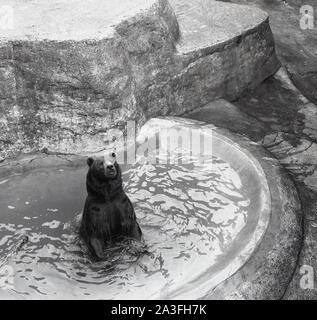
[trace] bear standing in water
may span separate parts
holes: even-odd
[[[119,240],[124,237],[133,238],[137,240],[141,240],[142,234],[141,230],[136,220],[136,216],[131,202],[125,193],[122,186],[121,170],[116,160],[116,155],[112,152],[110,155],[100,159],[87,158],[87,162],[89,169],[87,175],[86,185],[88,194],[85,204],[80,229],[80,234],[86,243],[93,255],[100,259],[104,257],[104,250],[106,246]]]

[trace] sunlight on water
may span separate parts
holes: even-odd
[[[170,287],[193,280],[215,263],[230,250],[232,243],[239,233],[248,224],[248,210],[250,199],[241,183],[240,177],[229,165],[218,158],[213,157],[201,164],[194,160],[185,164],[158,164],[154,165],[137,163],[132,166],[122,166],[125,189],[134,205],[137,217],[144,234],[145,244],[131,243],[114,248],[108,252],[108,260],[103,262],[91,262],[83,244],[77,235],[78,227],[86,193],[85,188],[85,178],[87,167],[80,168],[38,169],[24,175],[16,175],[1,181],[0,210],[1,214],[0,233],[0,268],[8,265],[13,269],[12,287],[0,289],[0,298],[46,299],[51,298],[112,299],[164,297],[169,291]],[[16,250],[21,238],[25,233],[30,239],[20,250]]]

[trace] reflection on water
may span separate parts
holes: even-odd
[[[145,238],[145,244],[129,243],[109,250],[107,262],[91,262],[83,244],[76,234],[85,197],[85,175],[88,168],[37,169],[25,175],[17,175],[1,181],[0,210],[1,214],[0,233],[0,268],[6,265],[12,266],[14,286],[0,291],[0,298],[14,298],[43,299],[48,298],[113,299],[163,297],[168,292],[170,287],[187,282],[195,278],[229,250],[234,239],[247,223],[247,212],[250,201],[237,173],[232,170],[229,165],[218,158],[212,157],[202,164],[192,161],[187,164],[151,165],[138,163],[132,166],[122,166],[126,192],[134,204],[137,216]],[[28,234],[29,240],[19,251],[15,250],[23,234]]]

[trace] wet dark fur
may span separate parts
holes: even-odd
[[[141,230],[136,220],[136,216],[131,202],[125,193],[122,186],[121,169],[115,161],[116,175],[114,178],[108,178],[104,170],[99,167],[102,160],[94,160],[90,158],[88,160],[89,169],[87,176],[86,184],[88,195],[85,203],[82,220],[80,228],[80,234],[85,241],[92,254],[97,258],[102,258],[105,247],[125,237],[130,237],[140,241],[142,235]]]

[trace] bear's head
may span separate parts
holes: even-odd
[[[115,179],[118,173],[118,166],[116,162],[116,154],[112,152],[111,153],[106,155],[102,158],[98,158],[94,159],[95,158],[90,157],[87,159],[87,163],[89,167],[89,171],[98,179],[102,181],[111,180],[111,179]]]
[[[89,167],[86,180],[87,190],[90,195],[105,198],[110,198],[122,190],[121,170],[116,160],[116,153],[112,152],[102,157],[94,158],[90,157],[86,160]]]

